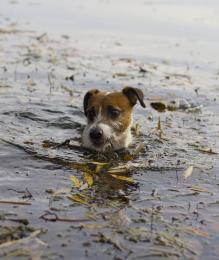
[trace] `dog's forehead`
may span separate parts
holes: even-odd
[[[109,92],[111,93],[105,92],[100,92],[96,94],[95,94],[92,99],[91,101],[91,105],[100,107],[103,109],[107,108],[109,106],[121,108],[123,110],[130,110],[131,108],[130,102],[129,101],[125,95],[121,92]]]
[[[103,104],[104,108],[106,106],[118,107],[124,110],[128,110],[131,109],[131,106],[129,101],[125,95],[121,92],[113,92],[108,94],[104,97]]]

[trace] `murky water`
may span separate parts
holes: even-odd
[[[47,259],[86,259],[114,259],[165,258],[217,259],[219,254],[217,246],[219,241],[218,178],[219,88],[218,84],[219,56],[217,49],[219,38],[218,16],[219,6],[217,1],[156,1],[61,1],[5,1],[1,2],[0,19],[0,188],[0,257],[43,257]],[[136,106],[133,134],[136,140],[127,152],[120,154],[115,153],[104,155],[89,152],[80,148],[80,136],[85,123],[82,106],[83,96],[89,88],[119,89],[127,85],[139,87],[144,91],[147,107],[144,111],[140,106]],[[171,104],[172,108],[160,113],[150,106],[151,102],[162,104]],[[29,227],[37,230],[42,229],[39,239],[31,237]],[[11,246],[2,244],[9,240],[26,238],[28,241],[20,240]],[[191,176],[184,178],[185,171],[191,164],[194,168]],[[5,228],[18,227],[23,230],[4,234]],[[20,224],[23,219],[28,220],[29,225]],[[71,176],[75,176],[80,183],[70,180]],[[13,202],[23,202],[27,205],[18,205]]]

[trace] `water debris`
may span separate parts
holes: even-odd
[[[154,196],[158,196],[158,190],[156,188],[152,190],[151,196],[156,197]]]
[[[47,37],[47,33],[44,33],[36,37],[36,40],[41,41],[42,39]]]
[[[175,251],[171,249],[167,249],[155,247],[148,247],[144,250],[147,252],[135,253],[130,255],[127,259],[127,260],[140,259],[146,259],[144,258],[154,259],[158,257],[159,258],[167,258],[167,259],[171,257],[177,257],[177,258],[181,257],[181,256],[180,252]]]
[[[98,233],[98,238],[94,241],[96,242],[103,243],[107,243],[111,244],[117,249],[121,251],[122,251],[126,250],[125,246],[122,244],[116,236],[117,235],[110,236],[105,234],[101,232]]]
[[[152,102],[150,103],[151,107],[158,111],[159,112],[165,112],[167,107],[166,104],[165,104],[161,102],[157,102],[159,101],[155,102]]]
[[[102,169],[103,169],[107,168],[110,164],[107,162],[99,162],[93,161],[89,163],[93,166],[95,166],[95,168],[94,172],[96,173],[100,173]]]
[[[83,176],[84,178],[84,180],[88,185],[90,188],[92,186],[94,182],[93,177],[93,175],[87,172],[85,172]]]
[[[7,84],[0,84],[0,89],[5,88],[10,88],[13,87]]]
[[[13,29],[8,29],[0,28],[0,34],[16,34],[14,33],[23,32],[21,30]]]
[[[72,251],[72,257],[128,259],[146,258],[153,259],[197,259],[209,253],[209,258],[219,255],[212,251],[217,242],[218,230],[218,189],[219,185],[217,169],[218,138],[217,123],[218,83],[208,66],[214,68],[216,63],[209,64],[205,61],[206,71],[202,78],[202,70],[193,66],[185,71],[187,55],[184,60],[176,58],[169,66],[162,65],[160,56],[152,52],[146,64],[139,53],[129,52],[127,43],[122,50],[111,48],[114,42],[106,41],[101,46],[101,53],[90,52],[94,45],[77,38],[66,40],[69,36],[59,36],[53,39],[46,33],[26,32],[22,35],[8,31],[18,27],[8,26],[2,34],[0,28],[1,44],[0,48],[2,64],[0,88],[1,96],[0,129],[1,155],[0,188],[4,193],[0,201],[4,212],[0,211],[0,244],[17,240],[15,244],[5,244],[4,250],[0,249],[0,258],[10,259],[16,257],[31,259],[67,258]],[[132,145],[123,151],[92,152],[81,147],[81,135],[86,121],[83,112],[83,93],[94,87],[104,91],[119,90],[128,82],[132,85],[140,87],[145,93],[148,104],[146,114],[137,107],[134,111],[135,124],[131,133],[136,137]],[[46,227],[49,233],[42,237],[49,244],[45,251],[41,249],[42,241],[29,237],[33,231],[29,226],[29,222],[37,227]],[[201,104],[205,109],[199,114],[187,113],[201,111],[197,104]],[[7,21],[0,16],[1,29]],[[189,173],[187,167],[192,164],[195,168]],[[92,243],[95,238],[104,245]],[[180,184],[179,173],[185,181]],[[196,82],[190,87],[193,77]],[[189,142],[197,145],[189,147]],[[156,65],[149,64],[153,59]],[[1,137],[10,141],[1,141]],[[127,53],[132,53],[130,58]],[[20,224],[19,228],[13,227]],[[60,249],[65,246],[65,250]]]
[[[57,222],[55,221],[66,222],[79,222],[90,221],[90,219],[86,218],[87,219],[83,218],[71,218],[61,217],[54,213],[49,211],[46,211],[42,216],[41,214],[40,219],[42,219],[46,221]]]
[[[208,193],[212,195],[213,195],[213,192],[210,191],[206,189],[199,186],[196,186],[194,185],[190,187],[190,190],[197,192],[203,192]]]
[[[191,175],[193,172],[193,166],[192,165],[190,166],[184,171],[182,175],[184,180],[191,176]]]
[[[29,199],[33,198],[33,196],[27,187],[26,190],[17,190],[10,188],[7,190],[12,191],[13,191],[20,194],[24,194],[22,197],[22,199]]]
[[[218,152],[213,150],[212,148],[204,147],[199,147],[195,148],[195,149],[203,153],[211,154],[214,155],[218,154]]]
[[[112,174],[110,174],[113,178],[124,181],[132,183],[134,183],[134,182],[133,178],[120,175]]]
[[[117,72],[119,73],[114,73],[113,76],[113,78],[118,77],[126,77],[129,75],[127,73]]]
[[[73,75],[69,75],[71,76],[66,76],[65,79],[66,80],[68,81],[69,80],[73,82],[75,81],[75,76]]]
[[[179,229],[182,231],[187,233],[196,235],[202,237],[208,238],[210,237],[208,232],[206,232],[196,227],[180,227]]]
[[[150,102],[151,107],[159,112],[174,111],[191,111],[195,109],[195,110],[199,107],[198,104],[194,104],[185,99],[180,98],[177,98],[173,99],[160,99],[156,100],[156,99]]]
[[[151,72],[149,70],[142,67],[139,67],[139,73],[145,74]]]
[[[55,191],[51,188],[48,188],[44,191],[49,194],[54,194]]]
[[[139,143],[134,151],[133,150],[132,156],[135,157],[139,156],[140,153],[145,152],[145,148],[146,144],[144,143],[140,143],[140,145]]]
[[[79,189],[81,186],[82,185],[80,181],[77,177],[72,175],[71,177],[70,175],[70,180],[71,180],[75,187]]]
[[[132,127],[132,133],[136,136],[138,137],[140,134],[140,126],[137,122],[136,125]]]
[[[88,202],[88,197],[85,196],[81,194],[73,194],[75,195],[71,195],[67,196],[68,200],[69,198],[70,200],[81,204],[90,205],[89,200]]]
[[[7,241],[4,243],[0,244],[0,257],[8,258],[21,257],[27,257],[31,259],[41,259],[41,255],[42,251],[41,250],[45,248],[48,245],[37,237],[45,231],[41,230],[34,230],[29,236],[20,238],[21,239],[15,239]],[[16,231],[16,227],[14,231],[15,233]]]
[[[130,164],[124,164],[126,165],[115,166],[117,167],[112,167],[108,170],[107,171],[108,173],[113,174],[118,174],[127,173],[130,169],[131,168]]]
[[[138,243],[141,241],[148,242],[152,239],[152,237],[149,230],[146,228],[142,226],[140,227],[129,227],[126,232],[128,234],[125,234],[126,239],[133,242]]]
[[[66,139],[66,140],[60,143],[54,142],[50,140],[43,140],[42,145],[42,147],[46,149],[49,148],[55,149],[62,148],[75,149],[80,150],[82,149],[81,144],[80,144],[77,142],[75,142],[70,139]],[[50,125],[54,125],[56,124],[55,122],[52,124]]]
[[[121,227],[122,224],[122,226],[126,226],[126,227],[130,225],[132,222],[131,218],[127,215],[124,209],[120,210],[119,209],[118,215],[119,219],[118,217],[119,221],[118,223]]]
[[[27,201],[21,201],[15,200],[17,201],[11,200],[0,200],[0,204],[7,204],[22,205],[28,205],[26,206],[31,205],[32,205],[32,203]]]
[[[181,248],[186,248],[186,242],[182,240],[179,238],[178,238],[167,232],[161,232],[157,235],[156,239],[160,244],[166,246],[170,246],[172,245],[177,246]]]
[[[157,128],[158,131],[162,131],[161,122],[160,116],[158,119]]]
[[[90,223],[82,223],[80,226],[80,228],[88,229],[93,230],[101,229],[109,227],[109,225],[107,224]]]
[[[165,76],[167,77],[164,78],[168,79],[172,78],[170,77],[175,78],[185,80],[190,84],[192,84],[192,80],[190,75],[177,73],[171,73]]]
[[[62,197],[60,196],[65,195],[70,194],[71,190],[70,188],[61,188],[57,190],[53,190],[52,197]]]
[[[175,196],[172,197],[184,197],[191,196],[195,196],[201,194],[197,191],[193,192],[187,193],[176,194]]]
[[[164,134],[162,127],[161,120],[161,119],[162,118],[158,117],[157,127],[156,127],[155,131],[159,132],[157,133],[161,141],[161,139],[162,139],[166,140],[163,138]]]
[[[18,223],[25,225],[28,225],[29,223],[30,222],[26,219],[22,218],[7,218],[7,220]]]

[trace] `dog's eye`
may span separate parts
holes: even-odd
[[[120,111],[119,110],[112,107],[109,107],[108,109],[108,113],[109,117],[113,118],[111,119],[115,119],[120,115]]]
[[[93,121],[96,116],[95,108],[93,107],[91,108],[86,111],[86,115],[89,120],[92,121]]]

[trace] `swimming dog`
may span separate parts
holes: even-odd
[[[129,146],[132,140],[131,129],[133,119],[132,118],[133,107],[136,105],[137,101],[139,101],[141,106],[145,107],[143,91],[138,88],[129,87],[125,87],[121,91],[107,92],[103,92],[97,89],[90,90],[85,94],[83,103],[85,116],[87,117],[87,124],[83,132],[82,137],[82,143],[83,147],[101,152],[103,152],[106,150],[111,149],[116,151]]]

